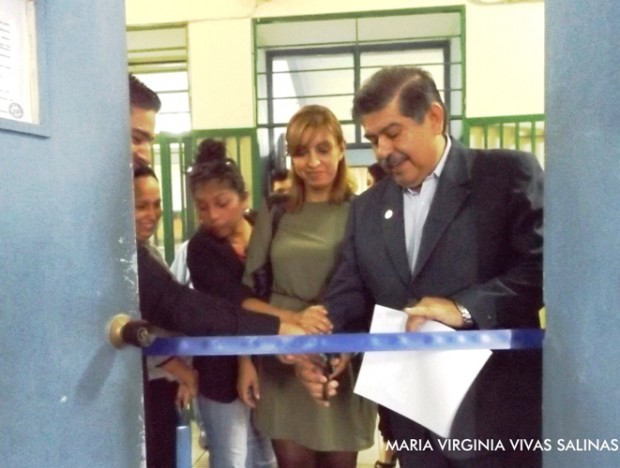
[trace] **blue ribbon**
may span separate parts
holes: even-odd
[[[223,337],[190,337],[156,338],[153,344],[143,350],[145,355],[207,356],[236,355],[301,354],[418,350],[425,351],[479,349],[501,350],[518,349],[541,349],[544,337],[544,329],[505,329],[503,330],[472,330],[448,332],[387,333],[373,334],[368,333],[294,336],[245,336]]]

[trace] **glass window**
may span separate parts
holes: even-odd
[[[161,109],[156,119],[156,133],[164,132],[177,133],[191,131],[191,115],[189,81],[187,67],[187,43],[186,30],[184,26],[170,26],[170,27],[146,29],[132,29],[127,32],[127,36],[129,63],[129,70],[150,88],[157,93],[162,103]]]
[[[361,128],[351,118],[352,97],[361,83],[382,67],[398,65],[419,66],[431,72],[448,107],[451,120],[451,132],[460,139],[464,95],[462,74],[464,69],[461,54],[464,39],[461,30],[464,11],[463,7],[445,8],[441,11],[415,10],[399,12],[376,12],[376,16],[368,17],[354,14],[344,17],[336,15],[303,19],[277,18],[255,20],[256,41],[257,105],[259,144],[261,148],[273,148],[278,134],[296,110],[307,104],[320,104],[330,108],[346,129],[346,138],[349,148],[368,148],[369,144],[363,140]]]
[[[303,95],[321,95],[350,94],[353,88],[354,78],[354,72],[352,68],[347,69],[323,70],[304,71],[282,72],[273,74],[273,98],[289,97]]]

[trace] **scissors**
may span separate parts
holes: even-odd
[[[323,374],[328,380],[323,386],[323,392],[322,399],[326,402],[329,398],[328,391],[328,387],[330,376],[334,373],[334,368],[331,362],[333,358],[338,357],[338,354],[330,353],[320,353],[319,355],[321,359],[323,370]]]

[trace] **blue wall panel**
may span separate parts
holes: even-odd
[[[617,356],[620,342],[620,134],[618,127],[620,120],[620,30],[618,26],[620,3],[616,0],[579,1],[546,0],[546,206],[545,286],[548,331],[545,349],[544,388],[544,433],[556,449],[545,454],[545,467],[617,467],[620,447],[620,361]],[[604,448],[603,440],[611,444],[611,451]]]
[[[42,71],[49,113],[48,138],[0,130],[0,315],[0,467],[139,467],[142,460],[141,369],[137,350],[116,351],[105,342],[104,331],[109,318],[122,310],[136,314],[136,283],[129,146],[124,4],[121,0],[92,1],[66,0],[35,3],[46,11],[38,25],[39,35],[45,46]]]

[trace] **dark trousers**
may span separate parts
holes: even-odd
[[[165,379],[158,379],[146,382],[145,401],[145,418],[147,461],[147,468],[174,468],[176,464],[176,436],[177,416],[175,402],[178,386],[177,382],[171,382]]]

